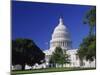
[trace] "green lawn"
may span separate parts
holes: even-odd
[[[13,71],[11,73],[12,75],[21,74],[26,74],[37,73],[41,73],[54,72],[60,72],[67,71],[71,71],[84,70],[93,70],[97,68],[47,68],[45,69],[34,69],[30,70],[18,71],[19,70]]]

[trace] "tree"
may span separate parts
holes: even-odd
[[[84,18],[84,24],[87,24],[89,27],[89,35],[92,35],[94,31],[94,29],[96,25],[96,7],[94,7],[90,9],[86,14]]]
[[[86,59],[87,60],[93,61],[95,57],[96,60],[96,37],[95,36],[91,36],[90,39],[90,44],[88,45],[88,49]]]
[[[90,62],[94,60],[96,57],[96,39],[95,35],[90,35],[92,36],[89,36],[84,39],[83,40],[83,41],[80,45],[80,47],[78,51],[78,53],[81,63],[81,67],[83,64],[83,59],[89,60]]]
[[[69,63],[69,58],[68,60],[69,57],[66,52],[67,51],[62,50],[62,48],[58,47],[56,47],[56,48],[52,55],[50,59],[50,63],[54,65],[55,67],[56,65],[56,64],[64,66],[63,65],[63,64],[68,63]]]
[[[86,14],[84,18],[84,24],[87,24],[89,27],[89,35],[83,39],[82,43],[80,45],[78,52],[79,57],[81,62],[80,65],[83,65],[83,59],[89,60],[90,62],[94,60],[95,58],[96,60],[96,37],[94,29],[96,25],[96,7],[94,7],[90,9]]]
[[[42,51],[32,40],[28,39],[15,39],[17,40],[12,40],[12,65],[15,65],[20,64],[22,66],[22,70],[26,69],[25,68],[25,64],[32,66],[36,63],[41,64],[43,61],[45,57],[45,55]]]

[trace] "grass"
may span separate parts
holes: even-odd
[[[67,68],[61,67],[63,68],[51,68],[41,69],[37,69],[27,70],[21,71],[23,70],[15,70],[11,72],[12,75],[21,74],[27,74],[38,73],[42,73],[55,72],[60,72],[67,71],[71,71],[84,70],[93,70],[97,68],[69,68],[71,67]]]

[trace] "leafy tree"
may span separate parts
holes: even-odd
[[[15,39],[17,40],[12,40],[12,65],[15,65],[20,64],[22,66],[22,70],[26,69],[25,68],[25,64],[32,66],[36,63],[41,64],[43,61],[45,57],[44,53],[43,53],[39,47],[37,47],[37,46],[32,40],[28,39]]]
[[[57,63],[58,64],[63,66],[63,64],[68,63],[71,61],[68,59],[69,57],[66,52],[67,51],[62,50],[62,48],[58,47],[56,47],[56,48],[52,55],[50,59],[50,63],[54,65],[54,67]]]
[[[87,24],[89,27],[89,35],[83,39],[82,44],[81,42],[80,47],[78,51],[78,54],[81,62],[80,65],[83,65],[83,59],[89,60],[90,62],[94,60],[95,58],[96,60],[96,37],[94,27],[95,29],[96,23],[96,7],[94,7],[90,9],[86,14],[84,18],[84,24]]]
[[[89,36],[84,39],[83,40],[83,41],[80,45],[80,47],[78,51],[78,53],[81,63],[81,67],[83,64],[83,59],[89,60],[90,62],[94,60],[96,57],[96,39],[95,35],[91,35],[93,36]]]
[[[93,35],[90,39],[91,41],[89,45],[88,44],[88,49],[86,59],[87,60],[93,61],[95,57],[96,60],[96,37],[94,36]]]

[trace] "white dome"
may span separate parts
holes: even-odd
[[[70,49],[71,47],[71,42],[68,30],[64,24],[63,25],[63,21],[61,17],[59,20],[59,24],[56,26],[52,35],[52,39],[50,41],[50,48],[56,47],[59,46],[64,49]]]
[[[68,29],[66,27],[63,23],[63,21],[61,17],[59,20],[59,25],[58,23],[57,28],[56,26],[52,35],[52,41],[57,40],[70,40]]]
[[[55,28],[54,32],[61,31],[66,31],[68,29],[63,25],[59,25]]]
[[[66,31],[68,29],[64,26],[63,21],[61,17],[59,20],[59,23],[57,27],[55,28],[54,32],[57,31]]]

